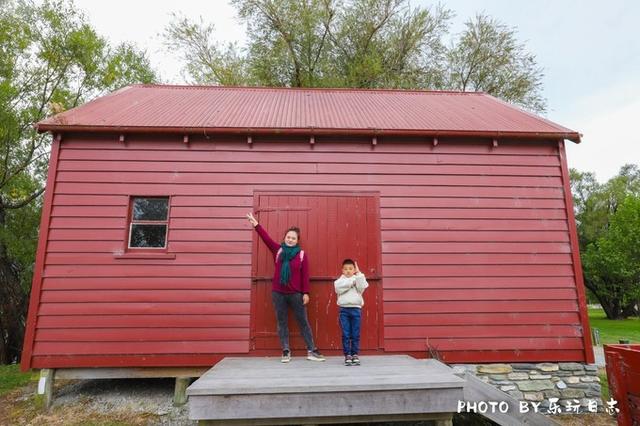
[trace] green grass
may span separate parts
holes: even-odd
[[[25,373],[20,372],[20,365],[0,365],[0,396],[1,396],[15,389],[23,386],[30,382],[33,378],[37,378],[37,374],[29,372]]]
[[[600,379],[602,400],[609,400],[610,395],[609,393],[609,389],[606,371],[605,369],[601,369],[598,371],[598,375]]]
[[[588,308],[590,327],[599,329],[600,339],[602,344],[618,344],[620,339],[626,339],[633,343],[640,343],[640,318],[635,317],[622,320],[609,320],[602,309],[596,309]]]

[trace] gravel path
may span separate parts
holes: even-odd
[[[154,415],[149,424],[167,424],[180,426],[185,425],[196,425],[197,422],[188,420],[188,406],[178,407],[173,407],[173,396],[175,379],[102,379],[100,380],[90,380],[70,381],[62,384],[56,390],[53,408],[59,406],[81,404],[88,410],[106,414],[116,411],[126,411],[134,413]]]

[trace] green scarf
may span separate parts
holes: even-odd
[[[290,261],[302,250],[298,245],[292,247],[288,246],[284,243],[281,243],[282,252],[281,250],[280,260],[282,261],[280,276],[280,284],[287,286],[289,283],[291,275]]]

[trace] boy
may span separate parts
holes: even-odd
[[[350,259],[345,259],[342,264],[342,276],[333,282],[338,298],[337,303],[340,308],[339,318],[342,331],[343,350],[345,357],[345,366],[360,365],[360,361],[358,356],[360,340],[361,307],[365,304],[362,295],[368,285],[364,275],[360,272],[356,262]]]

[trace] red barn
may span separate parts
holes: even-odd
[[[436,353],[448,363],[564,361],[593,362],[584,291],[572,205],[564,141],[579,142],[579,134],[481,93],[377,90],[301,89],[155,86],[131,86],[38,123],[38,130],[54,136],[22,362],[22,368],[210,366],[227,355],[259,356],[280,354],[270,296],[272,259],[244,217],[251,210],[276,240],[290,224],[302,228],[302,246],[310,259],[312,282],[310,318],[321,351],[337,354],[341,344],[332,284],[344,257],[356,258],[369,280],[362,330],[364,353],[405,353],[420,357]]]

